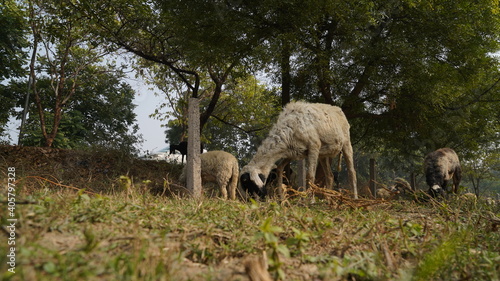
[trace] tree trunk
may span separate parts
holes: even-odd
[[[328,104],[332,104],[333,106],[333,101],[331,89],[330,75],[329,73],[330,71],[329,60],[322,58],[322,54],[318,54],[318,56],[316,59],[317,66],[318,86],[319,90],[324,98],[324,102]]]
[[[290,68],[291,70],[290,63],[290,47],[289,43],[284,39],[282,43],[281,62],[281,89],[282,87],[281,103],[283,107],[291,101],[291,79]]]
[[[284,108],[291,100],[291,90],[290,57],[291,55],[290,44],[285,40],[282,41],[281,59],[280,63],[281,69],[281,86],[282,90],[281,97],[281,104]],[[284,172],[285,176],[288,180],[288,184],[290,184],[291,174],[290,162],[284,168]]]
[[[211,116],[217,104],[219,99],[222,92],[222,87],[226,81],[227,78],[232,70],[236,66],[236,62],[233,62],[224,72],[223,74],[219,76],[211,69],[209,69],[210,76],[215,85],[214,93],[207,108],[204,113],[200,117],[200,133],[208,120]],[[193,95],[193,97],[197,97],[197,95]]]
[[[26,121],[27,114],[29,110],[29,103],[30,91],[34,90],[36,89],[35,84],[36,82],[35,65],[38,48],[39,36],[40,38],[38,28],[34,19],[34,9],[33,5],[31,1],[29,1],[29,8],[31,27],[33,34],[34,41],[33,42],[33,48],[30,62],[29,69],[28,87],[26,96],[25,105],[23,111],[22,121],[20,127],[19,135],[18,140],[18,145],[22,145],[22,142],[24,134],[24,128]]]

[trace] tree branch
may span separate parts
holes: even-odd
[[[471,101],[467,102],[467,103],[460,106],[454,107],[444,107],[445,109],[450,110],[457,110],[462,109],[471,105],[475,103],[482,102],[499,102],[500,100],[496,99],[488,100],[481,100],[481,97],[485,96],[487,94],[497,86],[500,82],[500,76],[493,84],[484,91],[478,95],[474,97]]]
[[[243,128],[237,125],[230,123],[215,115],[210,115],[213,117],[217,120],[227,125],[235,128],[244,132],[248,134],[250,134],[254,132],[260,131],[268,128],[267,126],[250,130],[246,130]]]

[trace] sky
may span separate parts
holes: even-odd
[[[159,104],[163,102],[163,98],[154,94],[154,91],[149,89],[141,79],[128,79],[128,82],[136,92],[136,95],[133,103],[137,105],[135,109],[137,123],[139,126],[139,133],[142,134],[144,141],[139,147],[141,153],[145,153],[146,151],[154,152],[169,146],[165,142],[165,128],[161,127],[162,123],[163,122],[148,116],[153,113]]]

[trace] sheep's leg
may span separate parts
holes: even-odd
[[[459,186],[461,179],[461,167],[457,167],[453,175],[453,191],[456,195],[457,194],[459,190]]]
[[[348,178],[351,190],[353,192],[354,198],[355,199],[359,198],[358,197],[357,187],[356,172],[354,168],[353,154],[353,150],[350,142],[345,145],[344,144],[343,150],[344,158],[346,163],[348,174]]]
[[[443,182],[442,186],[441,187],[443,191],[448,192],[448,188],[449,180],[446,180],[446,178]],[[454,187],[455,186],[451,187],[454,188]]]
[[[309,187],[311,183],[314,184],[317,165],[318,161],[319,153],[319,147],[309,148],[309,152],[306,159],[307,169],[306,179],[307,181],[307,187]]]
[[[334,180],[331,169],[331,163],[332,159],[328,157],[323,157],[325,158],[320,158],[319,163],[322,169],[323,169],[323,173],[325,177],[325,184],[327,189],[333,189],[333,184]]]
[[[228,196],[229,183],[230,179],[231,178],[226,178],[226,177],[219,174],[218,174],[216,175],[215,176],[215,180],[219,188],[223,199],[227,200]]]
[[[277,188],[277,193],[280,199],[283,199],[284,197],[284,192],[282,187],[283,185],[283,179],[284,169],[290,162],[290,160],[288,159],[283,159],[281,163],[277,166],[277,185],[276,190]]]
[[[233,200],[237,199],[236,198],[236,190],[238,185],[239,175],[239,171],[237,166],[236,164],[233,168],[232,175],[228,185],[227,184],[230,199]]]
[[[221,193],[224,200],[225,198],[225,201],[228,197],[228,193],[227,190],[228,186],[228,182],[226,181],[224,182],[219,182],[218,184],[220,188]]]
[[[237,181],[236,184],[233,183],[234,179],[233,181],[234,176],[230,181],[228,185],[227,186],[229,197],[231,200],[235,200],[236,198],[236,193]],[[236,178],[237,180],[237,177]]]

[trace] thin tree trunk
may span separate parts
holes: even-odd
[[[22,145],[22,141],[24,136],[24,129],[26,121],[27,114],[29,110],[29,103],[30,91],[36,89],[34,85],[35,85],[36,79],[34,69],[38,47],[39,37],[36,24],[34,20],[34,10],[31,0],[29,3],[29,11],[30,15],[29,15],[31,23],[31,27],[33,34],[34,38],[33,45],[33,49],[29,67],[30,70],[29,75],[27,92],[26,96],[25,105],[23,111],[22,121],[20,127],[19,135],[18,140],[18,145]]]
[[[34,7],[32,1],[29,1],[31,28],[33,33],[34,41],[33,50],[33,54],[32,59],[30,65],[30,76],[32,84],[32,89],[33,91],[38,114],[40,119],[40,124],[42,135],[45,141],[47,138],[47,132],[44,111],[41,99],[39,94],[37,90],[37,83],[35,69],[36,56],[38,45],[40,38],[40,32],[36,24]]]
[[[282,41],[281,58],[280,64],[281,68],[281,86],[282,90],[281,99],[281,104],[284,108],[291,100],[291,79],[290,68],[291,70],[290,61],[291,52],[289,43],[285,39]],[[288,180],[288,184],[290,184],[291,174],[290,162],[284,168],[285,175]],[[281,186],[278,187],[281,188]]]
[[[291,70],[290,63],[290,47],[289,43],[284,39],[282,43],[281,62],[281,89],[282,87],[281,103],[283,107],[291,101],[291,79],[290,68]]]

